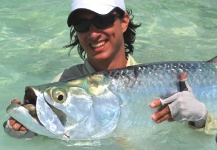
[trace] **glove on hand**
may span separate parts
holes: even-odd
[[[29,130],[25,131],[17,131],[13,130],[9,123],[9,119],[8,121],[4,122],[3,126],[4,128],[4,130],[9,136],[17,138],[31,139],[32,138],[35,136],[35,132],[34,134],[33,132]]]
[[[171,112],[171,114],[172,118],[176,121],[189,121],[194,123],[195,127],[201,128],[202,127],[205,125],[207,114],[207,110],[204,104],[198,101],[195,97],[193,93],[191,88],[190,88],[185,80],[183,81],[179,81],[180,88],[182,88],[184,84],[184,86],[186,91],[182,91],[185,89],[181,89],[182,92],[180,92],[176,93],[169,97],[164,99],[160,99],[162,105],[168,105]]]

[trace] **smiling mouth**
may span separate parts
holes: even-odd
[[[92,44],[90,45],[94,48],[98,48],[101,47],[105,45],[105,42],[103,41],[101,42],[100,42],[96,44]]]

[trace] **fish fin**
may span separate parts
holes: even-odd
[[[217,56],[207,61],[208,62],[212,62],[217,63]]]

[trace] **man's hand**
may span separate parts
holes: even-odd
[[[199,128],[204,127],[206,120],[207,115],[207,111],[205,105],[197,100],[194,96],[192,91],[191,89],[186,82],[186,78],[187,74],[183,73],[180,78],[179,84],[181,89],[180,88],[181,92],[176,93],[167,98],[163,99],[157,99],[153,101],[150,105],[151,108],[156,108],[160,107],[160,109],[153,114],[152,118],[156,123],[160,123],[166,120],[171,121],[188,121],[193,122],[194,126]]]
[[[9,136],[17,138],[31,139],[32,138],[35,136],[35,132],[34,134],[33,132],[29,130],[21,124],[14,119],[12,118],[10,118],[3,124],[4,130]],[[16,99],[12,100],[12,102],[14,102],[18,104],[21,104],[20,100]]]
[[[8,123],[9,121],[9,124],[14,131],[27,131],[27,128],[25,127],[14,119],[13,118],[9,118]],[[15,99],[11,101],[14,102],[18,104],[21,104],[21,101],[17,99]]]

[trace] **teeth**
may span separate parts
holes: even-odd
[[[91,43],[92,47],[96,48],[101,46],[105,44],[105,42],[101,42],[96,44],[92,44]]]

